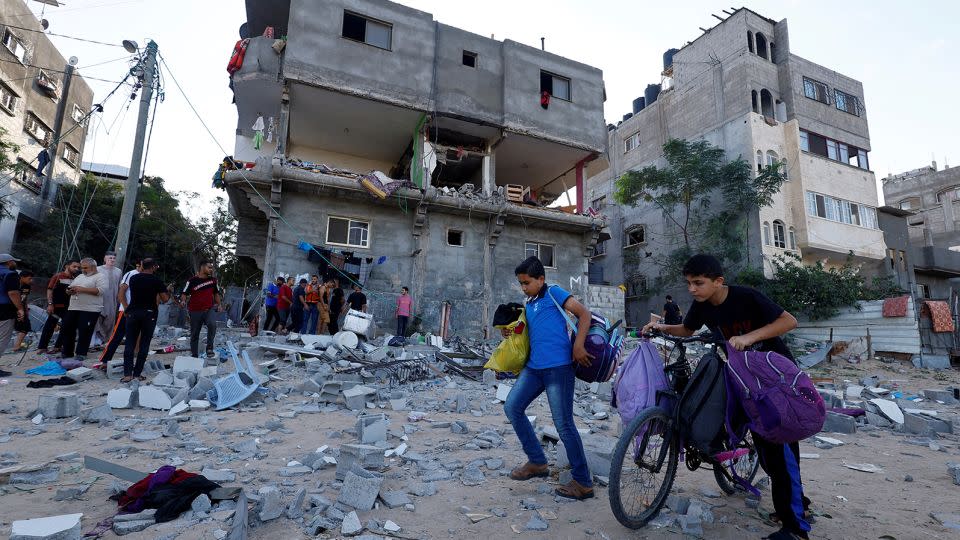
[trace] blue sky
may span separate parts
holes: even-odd
[[[889,1],[847,1],[754,1],[745,6],[773,20],[789,19],[791,52],[862,81],[872,143],[871,164],[878,178],[929,164],[933,155],[942,169],[944,163],[960,166],[960,115],[953,99],[960,87],[958,70],[960,3],[923,0],[906,5]],[[663,50],[685,44],[719,21],[710,15],[730,6],[720,2],[695,1],[665,2],[555,0],[549,3],[494,0],[475,3],[434,0],[404,0],[403,4],[432,13],[437,20],[483,35],[512,39],[538,47],[543,36],[548,50],[603,69],[607,93],[605,116],[612,123],[629,111],[631,102],[650,82],[659,82]],[[46,7],[45,15],[53,32],[114,43],[131,38],[143,45],[148,37],[156,41],[162,55],[220,144],[232,154],[236,119],[225,67],[246,14],[242,0],[74,0],[59,8]],[[223,154],[188,107],[172,80],[167,79],[166,100],[159,105],[146,173],[164,177],[170,189],[198,191],[207,199],[221,193],[210,187],[210,178]],[[102,123],[89,134],[84,159],[128,166],[136,117],[136,104],[123,116],[123,98],[108,101]],[[78,56],[81,74],[118,81],[126,70],[123,49],[51,37],[65,57]],[[115,85],[105,82],[89,81],[99,101]],[[30,1],[30,9],[38,15],[43,5]],[[116,121],[110,135],[104,130]]]

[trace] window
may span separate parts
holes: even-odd
[[[805,130],[800,130],[800,146],[803,151],[813,153],[837,161],[869,171],[868,152],[864,149],[858,148],[848,144],[839,142]]]
[[[786,240],[786,228],[783,222],[779,220],[775,220],[773,223],[773,228],[774,246],[778,248],[785,249],[787,245]]]
[[[625,247],[643,244],[646,242],[645,233],[645,225],[640,225],[627,230],[625,237]]]
[[[797,250],[796,235],[794,227],[790,227],[788,232],[789,246],[790,250]]]
[[[526,257],[535,256],[539,258],[544,267],[550,268],[554,268],[556,267],[554,259],[554,246],[549,244],[544,244],[533,242],[525,242],[525,249]]]
[[[75,168],[79,165],[79,154],[78,150],[68,143],[65,143],[61,154],[62,159]]]
[[[16,105],[18,99],[11,89],[4,84],[0,84],[0,106],[11,115],[15,113]]]
[[[6,47],[17,59],[20,63],[26,63],[25,59],[26,57],[26,50],[22,41],[18,38],[8,29],[4,31],[3,39],[3,43]]]
[[[541,70],[540,74],[541,86],[540,90],[547,93],[556,98],[567,101],[571,101],[571,83],[569,78],[560,76],[546,71]]]
[[[953,186],[937,193],[936,198],[937,202],[940,203],[947,202],[960,199],[960,186]]]
[[[922,298],[927,299],[931,299],[931,294],[929,285],[925,284],[917,284],[919,294]]]
[[[859,99],[855,96],[836,89],[834,89],[835,97],[835,104],[837,109],[860,117],[861,108],[859,103]]]
[[[901,271],[907,271],[907,259],[905,251],[901,250],[899,252],[898,250],[899,258],[899,264]]]
[[[768,58],[767,44],[767,40],[764,34],[757,32],[755,36],[756,36],[756,54],[766,59]]]
[[[51,134],[51,130],[44,125],[33,113],[29,113],[25,121],[24,130],[40,143],[45,146],[47,145],[49,138]]]
[[[477,62],[477,53],[469,51],[464,50],[462,54],[462,64],[467,67],[476,68]]]
[[[761,150],[757,150],[756,153],[756,159],[757,171],[758,173],[762,172],[763,164],[763,153]]]
[[[911,197],[900,201],[899,205],[898,205],[900,209],[905,210],[915,210],[920,209],[921,206],[919,197]]]
[[[639,132],[638,132],[631,135],[624,140],[624,154],[636,148],[640,145],[640,136]]]
[[[810,146],[809,135],[806,131],[800,130],[800,142],[801,150],[808,152],[810,151]]]
[[[392,25],[357,14],[345,11],[343,18],[342,36],[345,38],[365,43],[386,50],[391,50],[392,46]]]
[[[766,155],[766,167],[773,167],[778,161],[778,157],[776,153],[772,151],[768,151]]]
[[[769,222],[763,222],[762,227],[762,238],[763,244],[768,246],[771,245],[770,230],[770,226]]]
[[[754,53],[754,40],[753,33],[750,31],[747,32],[747,37],[748,49],[750,53]]]
[[[58,95],[58,84],[45,72],[41,70],[37,77],[37,86],[52,99],[57,99]]]
[[[625,296],[629,298],[634,298],[643,296],[648,294],[647,276],[640,274],[635,274],[626,279],[626,286],[627,290]]]
[[[751,104],[753,113],[758,113],[760,112],[758,100],[758,94],[756,90],[751,90]]]
[[[37,171],[35,166],[18,157],[17,160],[18,169],[14,177],[15,180],[28,188],[38,194],[42,191],[42,179],[36,173]]]
[[[827,85],[821,82],[805,77],[803,78],[804,95],[808,98],[827,104],[830,102],[829,95],[829,89]]]
[[[760,93],[760,103],[762,115],[773,120],[775,118],[774,101],[773,97],[770,91],[766,89],[762,89]]]
[[[602,196],[593,200],[590,207],[599,212],[605,209],[606,205],[606,196]]]
[[[872,207],[808,191],[806,195],[807,211],[808,215],[824,218],[833,221],[874,229],[878,228],[876,209]]]
[[[837,141],[826,139],[827,157],[832,160],[838,160],[839,151]]]
[[[369,247],[369,223],[349,218],[333,217],[328,217],[326,243],[330,244],[364,248]]]
[[[607,250],[606,246],[608,241],[605,240],[597,243],[594,247],[592,257],[596,257],[598,256],[605,255]]]
[[[83,123],[86,114],[84,110],[77,105],[73,104],[71,113],[71,117],[75,123]]]
[[[463,231],[459,230],[449,229],[447,231],[447,244],[450,246],[454,246],[463,247]]]

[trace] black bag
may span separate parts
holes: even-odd
[[[688,383],[677,409],[677,420],[681,436],[687,445],[694,447],[707,456],[711,456],[723,450],[723,431],[725,427],[726,403],[727,398],[723,362],[715,353],[707,353],[701,358]]]
[[[523,312],[524,305],[516,303],[508,303],[499,305],[496,310],[493,319],[492,326],[506,326],[518,320]]]

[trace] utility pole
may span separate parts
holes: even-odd
[[[69,62],[65,67],[62,83],[62,91],[57,106],[52,139],[47,150],[49,155],[49,162],[43,172],[45,179],[42,185],[41,194],[41,200],[46,200],[49,191],[48,187],[53,180],[53,174],[54,166],[58,153],[59,140],[61,135],[68,97],[74,71],[77,61],[76,57],[71,57]]]
[[[120,219],[118,226],[116,252],[117,256],[116,267],[123,269],[127,253],[138,192],[150,104],[153,94],[156,65],[157,46],[155,42],[151,41],[147,45],[142,64],[144,75],[135,140]]]

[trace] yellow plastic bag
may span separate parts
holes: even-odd
[[[493,353],[484,368],[500,372],[508,372],[518,375],[528,360],[529,352],[529,336],[525,312],[522,312],[518,320],[504,326],[494,326],[501,329],[506,328],[512,333],[502,341]]]

